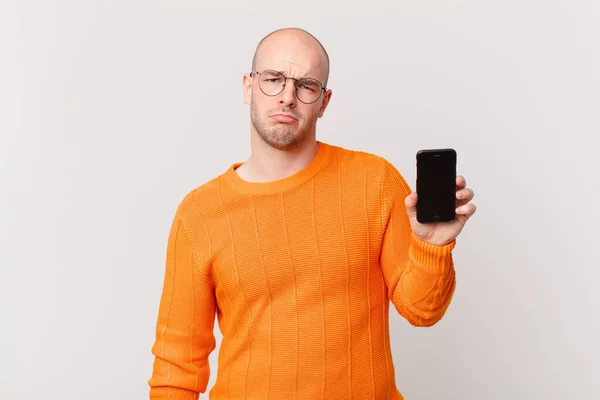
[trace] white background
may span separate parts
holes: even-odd
[[[272,30],[293,25],[306,29],[320,39],[330,53],[332,100],[324,118],[318,122],[318,140],[378,154],[390,160],[414,187],[416,151],[423,148],[452,147],[458,151],[458,171],[475,191],[478,211],[459,237],[454,253],[458,288],[446,317],[433,328],[414,328],[391,309],[391,335],[398,387],[407,399],[600,399],[599,254],[599,212],[600,8],[596,1],[521,0],[371,1],[366,3],[230,1],[225,7],[187,0],[67,1],[2,0],[0,8],[0,346],[0,399],[146,399],[153,360],[151,352],[163,275],[167,236],[176,206],[185,194],[249,155],[249,108],[242,101],[242,74],[249,71],[256,42]],[[214,383],[218,351],[211,353],[211,387]]]

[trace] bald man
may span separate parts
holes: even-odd
[[[333,94],[327,86],[330,60],[320,41],[302,29],[281,29],[270,34],[258,44],[250,72],[243,76],[244,102],[250,106],[251,154],[246,162],[234,162],[225,172],[188,193],[178,206],[169,235],[165,275],[152,354],[156,357],[150,384],[150,399],[195,399],[207,390],[210,374],[209,355],[216,347],[214,324],[216,318],[222,335],[215,381],[208,398],[225,400],[292,399],[354,399],[395,400],[403,398],[396,385],[390,342],[388,319],[390,302],[411,325],[425,327],[437,323],[447,311],[455,289],[455,273],[452,254],[459,233],[474,211],[473,193],[462,176],[457,177],[457,218],[451,223],[421,224],[416,220],[416,196],[402,176],[385,158],[317,141],[316,120],[323,117]]]

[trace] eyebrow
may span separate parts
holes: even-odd
[[[301,76],[303,77],[295,78],[296,79],[311,79],[319,81],[318,80],[318,79],[306,76]],[[274,70],[274,69],[271,71],[275,71],[280,73],[285,76],[286,76],[285,72],[280,70]],[[291,78],[293,78],[292,76]]]

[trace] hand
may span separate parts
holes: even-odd
[[[474,196],[474,191],[466,187],[466,179],[462,176],[457,176],[456,181],[457,188],[456,193],[457,202],[456,217],[454,221],[422,224],[417,221],[417,211],[416,207],[418,199],[417,192],[412,192],[405,200],[405,205],[412,229],[415,236],[424,241],[434,245],[444,245],[453,241],[461,231],[467,221],[476,212],[476,205],[470,203]]]

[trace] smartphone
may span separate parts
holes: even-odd
[[[457,154],[455,150],[450,148],[443,149],[426,149],[418,151],[416,158],[416,190],[418,195],[417,206],[417,222],[424,223],[450,222],[455,219],[456,199],[456,170]]]

